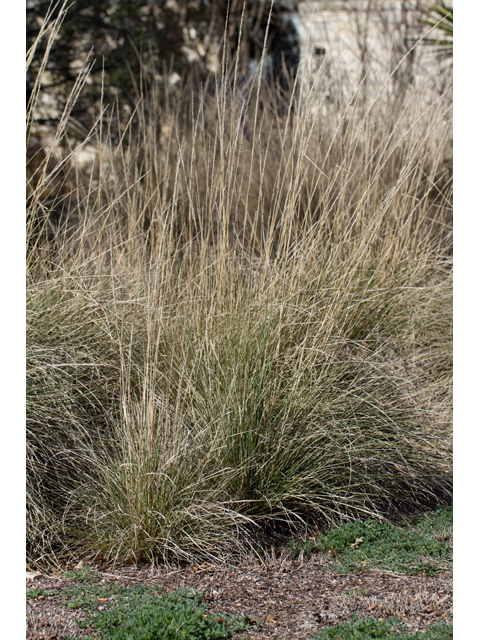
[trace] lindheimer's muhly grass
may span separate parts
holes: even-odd
[[[115,130],[114,111],[105,111],[85,141],[97,154],[92,173],[83,176],[72,150],[57,160],[59,149],[68,150],[68,104],[55,139],[29,183],[27,243],[27,508],[29,565],[55,563],[62,554],[79,552],[109,559],[225,558],[248,543],[248,531],[272,520],[300,528],[315,523],[334,525],[355,517],[392,518],[448,499],[451,488],[450,414],[451,402],[451,212],[449,187],[437,185],[450,149],[450,108],[447,96],[437,96],[426,109],[413,89],[401,110],[385,89],[368,103],[360,86],[348,103],[331,104],[317,81],[306,91],[297,78],[287,99],[255,79],[241,95],[235,75],[225,71],[197,94],[176,92],[162,97],[162,110],[154,93],[142,101],[124,129]],[[71,212],[67,224],[51,224],[49,190],[61,170],[67,174]],[[74,101],[86,76],[87,68],[71,96]],[[27,126],[34,127],[33,103]]]

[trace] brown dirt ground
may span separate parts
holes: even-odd
[[[100,579],[124,586],[142,583],[151,586],[162,586],[167,591],[179,588],[195,588],[203,592],[209,613],[234,613],[259,623],[255,628],[234,637],[252,640],[305,640],[322,628],[344,622],[354,614],[361,618],[399,616],[410,633],[421,631],[434,622],[452,623],[452,570],[428,577],[423,575],[409,576],[387,572],[366,570],[347,575],[339,575],[328,566],[328,557],[292,558],[286,549],[276,550],[266,560],[252,557],[235,566],[192,565],[180,568],[162,566],[124,567],[102,571]],[[27,580],[27,588],[40,587],[58,591],[58,595],[27,600],[27,639],[59,640],[68,634],[81,638],[85,634],[94,632],[79,630],[75,620],[87,617],[87,613],[66,608],[60,590],[73,583],[63,573],[49,576],[37,576],[35,580]]]

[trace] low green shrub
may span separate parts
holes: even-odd
[[[74,583],[59,591],[65,598],[62,604],[68,608],[79,609],[89,613],[88,618],[77,621],[79,628],[94,632],[94,635],[81,636],[86,640],[91,640],[95,637],[104,640],[226,640],[232,638],[235,632],[249,628],[251,621],[227,614],[206,614],[201,593],[195,590],[180,589],[164,594],[162,587],[148,587],[144,585],[120,586],[113,582],[99,582],[100,573],[85,569],[69,572],[65,575]],[[27,591],[27,598],[46,597],[57,594],[57,591],[35,588]],[[66,636],[63,640],[72,640],[75,636]]]
[[[78,623],[81,628],[92,627],[101,631],[101,640],[220,640],[232,638],[234,633],[245,628],[245,624],[235,616],[225,615],[205,614],[205,605],[201,602],[202,594],[194,590],[181,589],[162,595],[158,594],[159,588],[151,589],[141,584],[116,591],[115,603],[108,604],[106,609],[93,614],[86,620]]]
[[[95,579],[101,579],[101,572],[92,571],[89,566],[85,566],[80,569],[65,572],[65,576],[71,580],[75,580],[77,582],[83,582],[87,581],[90,582]]]
[[[412,524],[426,535],[437,537],[445,536],[451,533],[453,526],[453,505],[448,505],[439,508],[433,512],[428,513],[416,518],[412,519]]]
[[[361,620],[355,616],[345,623],[324,629],[312,636],[312,640],[375,640],[379,639],[386,640],[449,640],[453,638],[453,629],[452,625],[435,624],[430,626],[423,632],[417,632],[413,634],[403,633],[404,629],[403,625],[399,624],[398,618],[381,619],[373,618],[366,620]]]
[[[301,544],[294,542],[289,543],[295,556],[302,551],[307,555],[314,553],[330,553],[335,560],[332,565],[340,573],[354,572],[359,568],[373,565],[379,569],[413,574],[425,571],[432,573],[445,566],[445,562],[452,559],[452,549],[448,535],[436,535],[441,530],[445,531],[452,519],[453,507],[444,507],[432,516],[425,516],[419,519],[415,529],[396,527],[386,522],[380,522],[369,519],[364,521],[356,520],[317,538],[314,542],[308,542]]]
[[[40,596],[44,597],[48,597],[54,595],[56,592],[53,590],[46,590],[40,587],[41,588],[34,588],[27,590],[26,595],[27,598],[34,599],[38,598]]]

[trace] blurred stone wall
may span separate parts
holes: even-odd
[[[362,81],[365,85],[365,91],[377,92],[390,77],[395,91],[404,94],[414,85],[425,89],[425,95],[444,91],[449,82],[448,74],[444,73],[438,58],[431,46],[415,45],[430,29],[422,20],[421,8],[431,6],[429,0],[414,2],[398,0],[311,0],[298,3],[296,22],[300,37],[302,66],[301,70],[303,82],[311,81],[320,68],[325,86],[329,85],[328,93],[331,97],[335,92],[352,93]]]

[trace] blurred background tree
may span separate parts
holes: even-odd
[[[267,47],[263,80],[275,79],[277,89],[288,89],[299,64],[299,43],[293,17],[299,0],[236,0],[71,0],[49,54],[46,67],[42,74],[40,98],[27,120],[27,215],[50,241],[62,220],[71,219],[77,205],[75,174],[67,163],[55,169],[60,157],[85,139],[100,113],[100,106],[110,106],[108,114],[125,125],[142,96],[154,96],[146,108],[161,109],[170,95],[178,89],[177,98],[188,103],[193,92],[199,92],[209,74],[219,73],[215,82],[219,82],[224,58],[230,82],[238,54],[238,85],[241,89],[255,75],[266,38]],[[50,24],[66,9],[64,0],[26,0],[27,52],[36,40],[48,14]],[[68,143],[52,154],[49,147],[73,88],[87,59],[93,62],[93,67],[69,114],[68,123]],[[27,110],[33,94],[49,39],[47,31],[39,42],[27,72],[26,85]],[[121,127],[111,127],[111,140],[119,143]],[[215,83],[211,81],[204,90],[214,90]],[[133,126],[142,126],[140,117]],[[45,169],[50,178],[44,180]]]
[[[72,113],[74,120],[88,128],[92,123],[101,94],[103,73],[104,103],[111,103],[115,99],[130,111],[153,83],[160,86],[181,84],[187,70],[201,81],[222,59],[224,44],[231,69],[235,61],[243,12],[243,23],[239,54],[239,75],[244,79],[254,71],[261,56],[270,14],[265,70],[283,86],[295,74],[299,61],[299,41],[292,17],[299,0],[276,0],[271,8],[271,0],[200,0],[180,2],[173,0],[74,0],[69,7],[48,61],[43,90],[54,91],[57,111],[61,111],[84,62],[91,50],[95,63],[87,84]],[[48,0],[27,0],[27,48],[31,46],[52,3]],[[46,45],[45,39],[40,45],[27,77],[27,103],[31,94]],[[43,115],[43,123],[57,117]],[[58,2],[52,17],[61,9]],[[225,31],[227,16],[229,25]]]
[[[276,0],[273,4],[268,0],[250,0],[246,2],[242,0],[224,0],[219,3],[221,7],[221,20],[224,25],[227,18],[227,8],[229,12],[228,30],[226,34],[227,40],[227,48],[230,54],[230,59],[234,59],[237,53],[241,24],[243,15],[242,35],[238,52],[239,60],[239,73],[241,77],[247,77],[254,71],[256,64],[260,61],[265,41],[267,45],[266,62],[263,73],[282,86],[290,82],[295,75],[300,61],[300,48],[298,31],[295,25],[295,14],[298,4],[298,0]]]
[[[91,119],[87,114],[100,98],[102,71],[105,75],[104,88],[107,103],[116,96],[122,104],[135,105],[146,85],[162,73],[166,64],[170,74],[181,72],[187,61],[182,49],[185,43],[185,28],[190,21],[201,16],[206,2],[195,2],[193,7],[177,8],[167,1],[137,0],[75,0],[69,8],[49,57],[44,89],[48,90],[54,88],[57,99],[64,103],[88,54],[92,51],[95,63],[88,85],[76,105],[73,114],[79,121],[87,125]],[[27,4],[27,47],[31,45],[48,10],[50,4],[49,0],[34,0]],[[40,44],[38,55],[32,64],[30,76],[27,80],[27,101],[31,92],[47,39]]]

